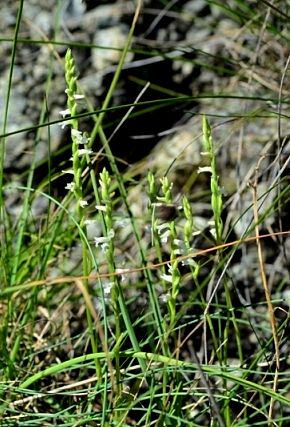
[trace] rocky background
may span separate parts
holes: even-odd
[[[260,21],[256,33],[247,30],[247,22],[236,22],[230,15],[231,6],[235,11],[236,1],[226,3],[228,10],[204,0],[174,1],[167,3],[147,0],[143,2],[143,8],[135,33],[134,42],[113,100],[115,106],[133,102],[148,81],[151,85],[140,101],[161,99],[173,96],[193,96],[192,102],[179,102],[125,122],[112,143],[115,153],[131,163],[145,156],[161,137],[186,123],[191,116],[202,113],[213,115],[213,124],[220,123],[221,135],[217,135],[217,144],[226,146],[225,151],[229,151],[229,145],[219,138],[227,138],[228,130],[223,131],[223,122],[238,115],[240,119],[233,120],[236,129],[241,128],[242,113],[254,115],[276,113],[281,80],[289,49],[286,42],[288,35],[286,27],[281,29],[281,34],[271,35],[266,27],[276,19],[262,2],[249,2],[249,8],[255,12],[260,11]],[[114,1],[110,2],[69,0],[59,2],[51,0],[43,1],[25,0],[13,75],[13,88],[11,92],[7,133],[39,124],[42,107],[50,121],[60,119],[59,112],[66,104],[63,59],[67,46],[72,45],[77,62],[80,86],[94,107],[99,108],[107,90],[129,30],[135,6],[133,1]],[[5,94],[11,58],[11,40],[13,36],[18,3],[9,0],[1,8],[0,26],[4,35],[0,45],[1,53],[0,85],[1,93]],[[30,164],[29,151],[34,143],[34,133],[23,131],[9,137],[6,165],[9,171],[20,170]],[[261,141],[276,138],[277,119],[244,120],[253,122],[248,133]],[[54,155],[65,143],[66,133],[58,126],[53,124],[50,128],[51,149]],[[47,158],[47,128],[40,132],[37,150],[40,161]],[[107,118],[108,134],[112,133],[124,111],[120,113],[110,113]],[[262,97],[269,101],[254,101],[220,98],[219,95]],[[0,125],[3,125],[5,96],[1,96]],[[285,80],[282,90],[283,99],[287,96],[289,81]],[[281,135],[287,134],[287,120],[282,123]],[[64,43],[52,44],[48,40],[60,40]],[[198,135],[195,128],[191,135]],[[221,116],[218,123],[215,116]],[[85,48],[77,45],[86,44]]]
[[[117,107],[133,103],[148,83],[140,101],[156,101],[153,108],[138,108],[123,122],[128,108],[116,108],[106,114],[104,128],[128,188],[128,199],[132,212],[143,228],[143,243],[149,249],[151,236],[149,230],[151,218],[147,213],[146,176],[149,168],[159,177],[166,174],[173,183],[174,202],[171,209],[158,210],[161,221],[167,221],[171,215],[179,217],[182,196],[186,193],[192,205],[197,230],[196,249],[213,245],[209,231],[212,214],[210,204],[209,176],[197,172],[204,164],[201,131],[202,114],[206,114],[211,124],[224,200],[225,239],[229,241],[241,238],[253,223],[253,192],[250,184],[257,178],[260,215],[266,214],[259,229],[262,234],[289,229],[289,194],[285,193],[273,211],[266,211],[289,183],[290,88],[288,60],[290,52],[289,1],[278,1],[272,9],[265,1],[239,1],[174,0],[167,2],[160,0],[144,0],[131,47],[110,106]],[[33,186],[45,186],[49,169],[52,178],[51,193],[59,201],[65,194],[65,180],[60,171],[70,163],[70,131],[53,122],[61,120],[59,112],[66,108],[64,57],[68,47],[72,48],[79,74],[79,86],[86,98],[81,111],[100,108],[106,95],[129,31],[136,5],[134,1],[25,0],[14,64],[6,130],[5,184],[25,184],[33,156],[37,158]],[[255,245],[237,251],[228,271],[235,286],[237,304],[244,304],[256,320],[255,307],[265,297],[262,288]],[[290,239],[268,238],[265,242],[265,267],[273,297],[283,301],[279,315],[286,318],[289,307],[289,292],[285,278],[289,277]],[[0,129],[3,129],[7,91],[16,18],[20,2],[11,0],[1,4],[0,23]],[[82,329],[84,310],[75,303],[65,305],[55,320],[55,331],[61,330],[67,340]],[[116,250],[116,259],[126,268],[138,267],[136,246],[130,228],[123,227],[116,234],[119,244]],[[50,275],[73,274],[79,265],[80,252],[75,249],[58,259],[57,268],[51,267]],[[7,209],[15,221],[19,218],[22,200],[17,191],[5,190]],[[145,291],[137,294],[132,276],[128,293],[136,316],[146,302]],[[248,328],[244,333],[246,349],[251,355],[257,347],[257,337]],[[37,218],[46,212],[47,202],[39,197],[31,207]],[[192,289],[192,283],[185,281],[180,296],[180,304],[186,303],[187,295]],[[81,120],[82,130],[91,131],[94,120],[88,116]],[[108,161],[100,154],[95,165],[96,175]],[[121,216],[125,209],[121,203],[115,207]],[[37,316],[46,318],[45,304]],[[97,139],[93,151],[98,152],[102,147]],[[161,100],[178,97],[178,101],[165,103]],[[51,121],[50,126],[35,127]],[[152,251],[152,262],[157,261]],[[50,351],[48,359],[55,357]],[[57,308],[60,301],[53,301]]]
[[[289,32],[287,26],[276,29],[277,13],[262,2],[247,2],[241,10],[235,1],[214,4],[205,0],[177,1],[168,2],[147,0],[143,2],[143,8],[136,27],[133,44],[112,101],[112,106],[120,106],[134,102],[146,84],[150,84],[139,101],[161,100],[172,97],[192,97],[183,101],[168,104],[156,103],[155,108],[125,119],[110,143],[121,168],[132,178],[137,178],[141,185],[149,167],[160,177],[167,172],[174,183],[176,193],[190,193],[198,216],[204,217],[203,204],[199,205],[196,195],[200,193],[197,170],[201,163],[201,115],[207,113],[212,126],[221,179],[228,208],[228,226],[250,205],[252,196],[247,187],[261,156],[265,157],[259,170],[260,194],[276,182],[278,167],[287,160],[289,127],[289,79],[285,68],[289,51]],[[23,175],[31,163],[34,151],[37,158],[35,186],[48,176],[48,154],[53,175],[66,166],[70,150],[68,131],[57,124],[41,127],[37,131],[33,125],[60,120],[60,111],[66,108],[64,70],[64,57],[67,47],[72,46],[79,73],[79,85],[86,97],[83,112],[89,104],[95,109],[100,108],[105,97],[127,36],[135,8],[135,2],[122,0],[109,2],[72,0],[60,1],[41,1],[25,0],[10,92],[5,164],[7,181],[23,182]],[[3,30],[0,46],[1,63],[0,74],[0,127],[3,127],[6,94],[18,2],[10,1],[1,6],[0,26]],[[122,108],[107,113],[105,121],[106,135],[110,137],[128,110]],[[134,188],[129,197],[133,209],[137,215],[143,208],[142,200],[136,196],[140,190]],[[245,231],[252,217],[246,215],[235,227],[238,238]],[[62,178],[54,178],[54,195],[63,195],[65,183]],[[15,199],[11,194],[8,203],[11,211],[19,211]],[[93,119],[87,118],[82,123],[83,129],[92,130]],[[256,27],[249,26],[247,20],[251,14],[258,20]],[[96,167],[96,174],[106,162],[100,155]],[[276,221],[272,216],[268,221],[268,228]],[[96,140],[95,152],[101,148]],[[273,197],[268,195],[266,207]],[[271,164],[277,166],[269,170]]]

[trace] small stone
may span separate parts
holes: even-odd
[[[123,48],[125,46],[129,31],[129,28],[123,25],[116,26],[99,30],[95,35],[93,43],[105,49],[95,48],[92,52],[92,64],[96,70],[100,71],[106,69],[107,67],[118,63],[121,57]],[[132,58],[132,54],[127,54],[127,61],[130,61]]]

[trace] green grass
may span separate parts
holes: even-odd
[[[207,2],[217,10],[223,9],[230,22],[238,23],[239,33],[230,36],[242,58],[233,57],[224,62],[224,54],[215,55],[196,48],[197,59],[191,60],[181,54],[178,58],[158,47],[147,50],[134,48],[134,38],[142,5],[138,1],[127,40],[101,106],[93,105],[89,94],[83,90],[75,59],[77,49],[103,48],[59,39],[58,28],[60,8],[55,9],[55,31],[45,85],[45,100],[39,102],[39,120],[33,127],[34,141],[29,167],[13,176],[5,166],[10,138],[23,131],[23,139],[28,129],[8,130],[14,69],[18,50],[25,45],[46,46],[48,41],[24,39],[20,31],[24,2],[20,0],[13,38],[2,36],[0,42],[11,42],[11,54],[5,102],[0,155],[0,236],[1,240],[0,285],[0,426],[40,426],[44,425],[75,426],[210,426],[214,427],[287,426],[290,419],[289,353],[289,300],[287,288],[289,282],[286,216],[289,205],[288,155],[283,152],[288,140],[283,127],[289,118],[289,86],[286,81],[287,62],[275,64],[275,49],[290,49],[285,17],[290,9],[281,2],[272,7],[266,2],[254,9],[251,1]],[[201,160],[178,190],[171,178],[182,152],[174,156],[165,174],[140,162],[124,171],[123,160],[114,155],[110,142],[124,124],[151,113],[156,119],[164,106],[188,105],[193,99],[201,101],[198,117],[200,136],[192,135],[192,140],[200,139]],[[209,90],[191,96],[130,76],[140,90],[136,100],[125,105],[113,105],[129,51],[153,58],[160,55],[176,64],[185,63],[201,67],[201,73],[214,72],[220,78],[232,76],[237,85]],[[262,148],[248,177],[241,175],[242,161],[237,153],[235,185],[225,180],[228,170],[222,170],[222,151],[231,149],[231,140],[249,124],[261,127]],[[50,127],[58,120],[50,120],[49,107],[56,58],[61,61],[68,105],[63,107],[67,129],[65,146],[54,151]],[[263,153],[265,143],[263,125],[265,119],[277,122],[277,140],[274,148]],[[240,188],[245,194],[247,186],[250,200],[238,210],[232,210]],[[39,161],[36,152],[46,130],[47,159]],[[228,99],[239,99],[239,111],[226,111]],[[150,88],[157,97],[143,102],[142,97]],[[123,111],[123,117],[117,125],[112,112]],[[258,80],[258,90],[240,89]],[[247,133],[242,150],[254,142]],[[38,180],[40,168],[46,168],[47,175]],[[93,123],[88,130],[84,118],[92,117]],[[57,49],[66,47],[65,57],[60,57]],[[263,160],[271,157],[264,174]],[[66,179],[66,188],[58,188],[62,179]],[[175,12],[179,13],[182,7],[176,2]],[[252,107],[251,101],[259,103],[259,108]],[[34,206],[42,206],[40,215]]]

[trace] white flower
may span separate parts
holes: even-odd
[[[101,246],[101,249],[103,253],[106,253],[108,251],[109,247],[109,243],[107,241],[105,244],[104,242]]]
[[[157,229],[159,234],[161,234],[161,232],[165,229],[169,229],[170,227],[171,226],[167,223],[162,223],[164,224],[160,224],[156,226]]]
[[[212,173],[212,168],[210,166],[206,166],[204,167],[199,167],[197,172],[198,174],[200,173],[207,172]]]
[[[175,238],[173,241],[174,245],[176,245],[176,248],[174,250],[174,254],[176,255],[180,255],[184,254],[185,250],[184,249],[184,242],[182,240]]]
[[[105,205],[96,205],[95,207],[96,209],[101,211],[106,212],[107,209]]]
[[[160,299],[163,303],[167,303],[168,302],[170,298],[170,294],[168,293],[164,294],[161,294],[159,298],[160,298]]]
[[[117,273],[121,275],[121,281],[123,282],[125,279],[125,273],[130,272],[130,270],[129,269],[117,268],[116,270],[116,274]]]
[[[107,236],[96,237],[94,238],[94,242],[96,247],[101,246],[102,251],[106,252],[109,247],[109,242],[113,239],[114,235],[115,235],[114,230],[110,229]]]
[[[179,247],[183,247],[183,241],[179,239],[175,238],[173,241],[174,244]]]
[[[189,266],[187,265],[195,267],[196,265],[193,259],[192,258],[188,258],[186,259],[181,261],[182,266]]]
[[[71,183],[67,183],[67,185],[65,186],[65,190],[66,189],[73,192],[75,188],[75,182],[69,182]]]
[[[217,237],[216,229],[214,228],[212,228],[209,230],[211,234],[214,238],[215,240]]]
[[[95,245],[96,247],[103,244],[104,242],[105,244],[108,240],[108,237],[104,237],[103,236],[99,237],[94,237]]]
[[[164,206],[164,203],[156,202],[152,202],[152,204],[150,204],[154,207],[157,207]]]
[[[184,251],[180,248],[175,248],[173,251],[174,254],[178,256],[179,255],[183,255],[184,253]]]
[[[86,97],[84,95],[80,94],[74,94],[73,96],[75,100],[83,99]]]
[[[166,282],[171,283],[172,283],[172,275],[168,274],[162,274],[161,273],[160,278]]]
[[[93,153],[93,151],[89,149],[79,149],[78,151],[78,155],[81,156],[87,154],[89,155]]]
[[[78,130],[73,128],[71,131],[71,135],[77,138],[81,138],[82,136],[82,132]]]
[[[112,282],[106,282],[108,283],[104,283],[103,286],[104,295],[105,297],[109,296],[114,285],[114,283]]]
[[[70,174],[74,175],[74,171],[69,169],[70,170],[62,170],[62,173],[66,174]]]
[[[157,231],[161,239],[162,244],[163,243],[167,243],[168,239],[170,235],[170,226],[168,223],[164,223],[156,226]]]
[[[68,109],[64,110],[62,110],[58,113],[64,118],[69,115],[70,115],[70,110]]]
[[[80,200],[79,203],[81,208],[83,208],[88,205],[88,202],[85,200]]]
[[[76,143],[78,144],[82,144],[84,145],[88,143],[89,141],[86,135],[85,135],[80,131],[76,129],[73,128],[71,131],[71,135],[76,139]]]
[[[108,233],[108,238],[111,240],[115,235],[115,233],[113,229],[110,229]]]
[[[167,243],[168,239],[170,235],[170,230],[165,231],[160,237],[161,239],[162,244],[163,243]]]
[[[76,143],[78,144],[82,144],[82,140],[83,136],[81,131],[78,130],[73,128],[71,131],[71,133],[72,137],[76,139]]]
[[[71,125],[71,121],[69,120],[64,121],[57,124],[62,127],[60,128],[63,129],[67,126],[70,125]]]

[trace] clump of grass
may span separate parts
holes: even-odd
[[[270,329],[264,300],[247,305],[231,276],[231,260],[240,255],[239,248],[253,242],[250,231],[282,204],[282,195],[289,203],[289,186],[282,191],[268,212],[259,218],[255,194],[255,223],[239,241],[227,243],[223,218],[226,208],[221,189],[217,151],[210,124],[204,114],[202,122],[204,166],[198,172],[211,174],[208,190],[212,219],[209,224],[213,247],[199,250],[204,231],[194,224],[195,207],[190,194],[182,195],[181,205],[176,202],[172,184],[166,175],[158,180],[152,170],[147,173],[147,189],[136,183],[141,201],[146,200],[143,218],[133,217],[128,195],[130,189],[110,148],[103,121],[117,84],[125,57],[129,49],[138,13],[137,9],[125,48],[100,114],[95,116],[95,125],[89,134],[82,132],[78,112],[79,92],[76,67],[72,51],[67,49],[64,65],[67,88],[67,109],[63,113],[70,128],[71,167],[66,171],[72,179],[66,186],[67,194],[60,200],[51,194],[51,184],[33,188],[34,159],[25,185],[4,184],[4,163],[2,154],[0,199],[1,217],[1,320],[0,324],[1,372],[1,425],[56,425],[147,426],[219,426],[286,425],[289,421],[289,387],[287,381],[287,359],[279,361],[286,353],[289,313],[279,322],[278,315],[274,318],[273,296],[268,292],[265,299],[273,321]],[[91,160],[97,136],[109,162],[96,177]],[[250,17],[256,25],[255,15],[245,2],[234,1],[232,10],[227,6],[222,6],[236,18]],[[16,190],[22,202],[20,216],[16,220],[6,207],[5,196]],[[49,202],[46,218],[37,218],[33,213],[33,202],[41,197]],[[158,216],[158,207],[176,208],[176,218],[163,219]],[[135,249],[127,247],[120,229],[124,220],[129,231],[126,237]],[[266,23],[265,27],[274,32],[273,24]],[[278,285],[281,293],[285,286],[285,280]],[[258,228],[254,239],[261,241]],[[256,350],[249,355],[249,343]],[[88,229],[93,224],[94,235]],[[56,177],[48,176],[48,182]]]
[[[222,208],[223,204],[222,199],[222,194],[219,183],[219,178],[217,168],[216,153],[215,155],[214,149],[211,130],[209,123],[206,117],[207,116],[203,116],[202,126],[203,132],[203,145],[205,150],[202,154],[208,158],[209,165],[204,167],[199,171],[205,170],[210,172],[211,176],[210,184],[211,196],[211,204],[213,213],[214,221],[214,229],[212,230],[216,243],[218,244],[222,242],[223,224],[221,217],[222,213]]]
[[[77,110],[77,100],[83,97],[78,94],[77,85],[77,80],[75,63],[70,49],[68,49],[65,58],[65,77],[67,85],[66,93],[67,99],[68,113],[71,117],[69,124],[71,128],[72,148],[72,170],[68,173],[72,172],[73,180],[68,184],[66,188],[73,193],[76,205],[76,221],[78,221],[82,248],[82,259],[84,282],[83,282],[87,293],[89,289],[87,278],[91,271],[90,266],[92,262],[88,249],[87,231],[85,221],[86,217],[85,212],[85,208],[88,203],[84,198],[83,181],[82,174],[83,170],[81,161],[82,157],[86,156],[89,165],[90,163],[89,155],[93,152],[87,146],[89,142],[87,136],[82,133],[79,129],[78,119],[76,118]],[[86,312],[91,344],[93,353],[97,353],[98,349],[91,313],[88,306]],[[101,367],[96,358],[96,371],[99,378],[101,378]]]

